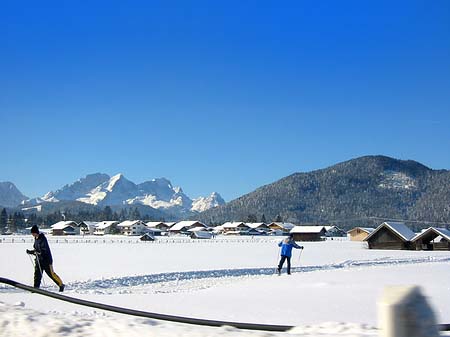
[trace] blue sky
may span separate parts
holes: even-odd
[[[92,173],[122,174],[136,183],[165,176],[192,198],[218,191],[228,201],[295,172],[307,172],[360,156],[377,154],[418,161],[434,169],[450,169],[450,1],[223,1],[132,1],[3,1],[0,5],[0,139],[1,148],[0,181],[12,181],[28,197],[38,196]]]

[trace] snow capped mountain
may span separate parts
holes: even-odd
[[[165,211],[175,215],[187,215],[191,212],[199,212],[225,203],[218,193],[213,193],[208,197],[202,197],[198,198],[194,201],[187,196],[180,187],[174,187],[168,179],[164,178],[158,178],[138,184],[133,183],[120,173],[111,177],[107,174],[98,173],[92,174],[80,179],[74,183],[63,187],[53,192],[49,192],[40,198],[30,199],[23,205],[28,206],[32,206],[40,204],[44,202],[77,201],[102,207],[111,206],[142,205]]]
[[[101,184],[96,187],[81,197],[75,200],[95,205],[105,206],[120,205],[125,204],[124,201],[137,195],[139,191],[137,185],[125,178],[123,174],[117,174]]]
[[[14,207],[20,204],[20,203],[28,198],[20,192],[14,184],[10,182],[0,182],[0,204],[1,206],[10,207]]]
[[[208,197],[200,197],[193,200],[191,210],[193,211],[202,212],[211,208],[219,206],[225,204],[225,202],[221,196],[218,193],[214,192]]]
[[[85,197],[91,190],[95,188],[99,185],[110,179],[109,175],[105,174],[97,173],[88,175],[84,178],[82,178],[70,185],[66,185],[60,189],[54,192],[49,192],[42,197],[42,201],[53,202],[64,200],[76,200]]]

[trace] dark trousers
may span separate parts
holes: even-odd
[[[34,278],[34,287],[39,289],[42,278],[42,272],[45,271],[48,276],[60,287],[63,283],[59,276],[53,271],[53,269],[52,265],[40,262],[36,259],[35,263]]]
[[[282,268],[285,261],[286,259],[287,261],[287,274],[290,274],[291,272],[291,257],[282,255],[280,261],[278,265],[278,272],[280,273]]]

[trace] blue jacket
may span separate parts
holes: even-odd
[[[280,242],[279,242],[278,246],[281,247],[281,256],[291,257],[292,255],[292,249],[294,248],[299,249],[303,249],[303,247],[296,244],[294,240],[290,238],[287,238]]]

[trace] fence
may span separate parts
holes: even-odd
[[[138,244],[175,244],[179,243],[204,244],[229,243],[264,243],[277,242],[282,239],[279,237],[250,237],[217,237],[209,239],[193,239],[186,237],[156,237],[154,241],[142,241],[139,236],[133,236],[129,237],[123,236],[96,237],[92,236],[87,237],[77,236],[67,236],[55,237],[48,235],[46,237],[48,242],[52,244],[77,244],[81,243],[90,244],[108,244],[115,243]],[[0,236],[0,243],[33,243],[35,238],[28,236]]]

